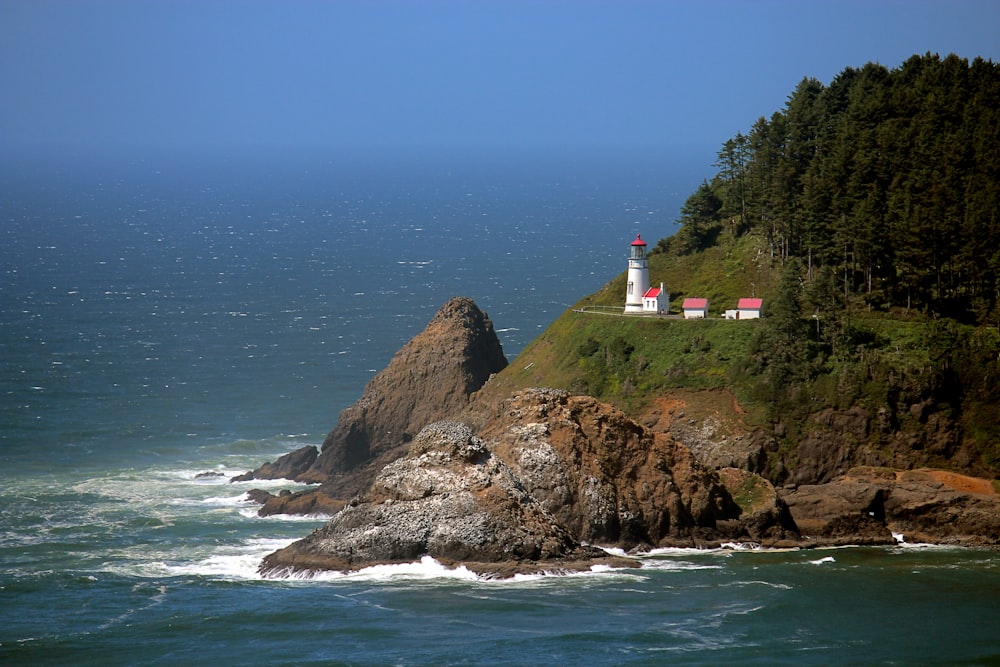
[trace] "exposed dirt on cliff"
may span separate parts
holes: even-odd
[[[678,390],[653,398],[636,419],[655,432],[668,434],[691,449],[699,460],[710,468],[736,467],[760,473],[766,468],[766,450],[776,448],[775,439],[760,429],[749,426],[744,419],[746,412],[732,393],[725,390],[707,390],[703,391]]]
[[[948,471],[928,469],[909,470],[896,472],[896,479],[902,481],[923,480],[928,479],[938,483],[949,489],[961,492],[990,496],[997,496],[997,490],[992,480],[968,476]]]

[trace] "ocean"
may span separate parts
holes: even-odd
[[[624,270],[629,243],[639,232],[651,244],[674,231],[679,208],[711,168],[691,155],[635,159],[507,158],[501,159],[171,159],[7,164],[0,175],[0,397],[0,662],[14,665],[321,665],[1000,664],[1000,553],[923,545],[810,551],[670,550],[643,555],[638,569],[486,581],[431,561],[302,579],[263,579],[255,572],[261,557],[322,525],[322,517],[259,517],[244,495],[249,488],[303,488],[287,482],[228,483],[229,478],[305,444],[318,444],[372,376],[454,295],[470,296],[492,319],[509,360],[571,304]]]

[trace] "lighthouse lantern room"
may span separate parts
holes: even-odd
[[[626,303],[624,313],[643,313],[643,296],[649,288],[649,275],[648,260],[646,256],[647,243],[637,234],[636,239],[631,243],[628,263]]]

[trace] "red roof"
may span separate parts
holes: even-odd
[[[686,298],[683,302],[682,309],[687,310],[706,309],[708,306],[708,298]]]
[[[631,243],[631,246],[646,246],[647,244],[646,242],[642,241],[640,236],[641,235],[637,234],[636,240]]]
[[[762,306],[762,298],[739,298],[737,308],[741,310],[760,310]]]
[[[658,287],[651,287],[644,293],[643,298],[654,298],[658,297],[661,293],[661,289]]]

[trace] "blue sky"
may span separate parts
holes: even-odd
[[[781,107],[799,79],[812,75],[825,83],[845,67],[873,61],[895,68],[912,54],[928,52],[1000,60],[1000,1],[943,1],[542,2],[346,2],[6,0],[0,6],[0,147],[5,153],[170,152],[193,155],[247,151],[309,152],[382,151],[634,151],[655,153],[689,148],[715,150],[723,141]]]

